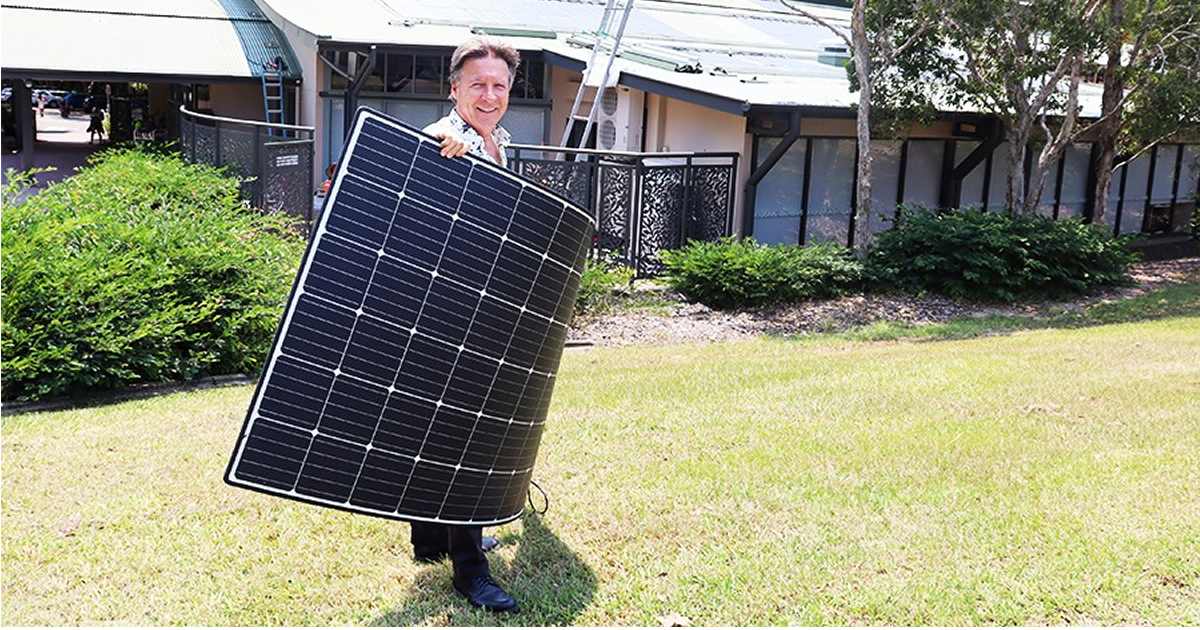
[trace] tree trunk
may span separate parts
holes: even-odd
[[[1031,124],[1026,113],[1021,113],[1014,124],[1009,125],[1006,131],[1006,139],[1008,143],[1008,164],[1009,170],[1007,182],[1006,203],[1010,215],[1018,215],[1024,212],[1025,183],[1024,176],[1024,159],[1026,147],[1029,139]]]
[[[1033,161],[1026,192],[1024,208],[1027,213],[1036,213],[1040,205],[1044,187],[1051,166],[1057,163],[1061,156],[1076,134],[1075,128],[1078,117],[1078,92],[1082,77],[1082,67],[1083,59],[1081,54],[1072,61],[1069,79],[1068,97],[1064,108],[1064,112],[1058,131],[1053,134],[1046,123],[1045,115],[1038,119],[1045,136],[1043,145]]]
[[[866,0],[855,0],[852,11],[852,34],[855,69],[860,85],[856,125],[858,152],[854,244],[857,251],[865,254],[870,244],[871,179],[872,167],[870,121],[872,88],[871,65],[865,20]]]
[[[1124,8],[1124,0],[1110,0],[1109,26],[1110,30],[1104,79],[1101,116],[1108,116],[1100,124],[1098,130],[1098,139],[1099,149],[1098,158],[1092,166],[1095,170],[1095,188],[1091,191],[1093,204],[1092,223],[1102,224],[1107,213],[1108,189],[1110,185],[1117,149],[1117,142],[1122,120],[1121,103],[1124,92],[1124,78],[1121,63],[1122,42],[1121,37]]]

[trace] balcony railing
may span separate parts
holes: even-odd
[[[738,153],[630,153],[515,144],[510,146],[510,168],[530,179],[558,193],[592,213],[598,226],[596,248],[602,252],[614,254],[646,277],[661,270],[660,251],[679,247],[689,240],[714,240],[733,234],[733,215]]]
[[[184,157],[192,162],[227,167],[242,179],[241,193],[253,206],[272,211],[282,211],[301,216],[311,223],[313,216],[313,128],[220,117],[192,112],[180,106],[180,144]]]

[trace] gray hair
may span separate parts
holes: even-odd
[[[450,66],[449,82],[453,84],[460,78],[463,66],[468,60],[491,57],[495,57],[504,61],[509,69],[509,85],[511,86],[515,78],[515,74],[520,61],[520,56],[517,50],[509,44],[498,40],[486,37],[472,37],[460,45],[452,54]]]

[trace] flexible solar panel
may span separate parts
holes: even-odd
[[[443,159],[436,140],[372,110],[360,108],[321,217],[302,263],[272,349],[226,472],[228,483],[276,495],[375,516],[456,524],[500,524],[520,515],[536,456],[593,226],[585,211],[515,175],[475,157]]]

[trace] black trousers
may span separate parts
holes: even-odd
[[[489,573],[489,565],[482,548],[482,528],[477,526],[456,526],[414,521],[411,525],[411,540],[415,555],[430,557],[444,553],[448,553],[452,561],[455,579],[461,581]]]

